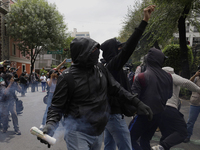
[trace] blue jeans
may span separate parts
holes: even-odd
[[[46,86],[46,82],[41,82],[42,87],[42,91],[45,91]]]
[[[119,150],[132,150],[131,145],[130,133],[128,129],[128,127],[125,121],[125,119],[123,119],[121,114],[111,114],[110,117],[105,129],[104,134],[104,146],[105,144],[104,150],[116,150],[116,146],[117,146]]]
[[[200,106],[196,106],[190,105],[189,118],[188,119],[187,126],[188,138],[190,138],[193,132],[193,128],[196,121],[200,112]]]
[[[99,150],[101,149],[102,141],[102,136],[103,138],[102,134],[98,136],[92,136],[85,134],[81,132],[75,131],[66,131],[64,139],[65,139],[67,145],[67,149],[70,150]]]
[[[53,93],[49,92],[47,103],[46,109],[43,117],[42,124],[43,125],[47,124],[46,123],[47,116],[48,108],[50,107],[53,96]]]

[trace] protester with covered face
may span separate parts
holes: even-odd
[[[52,136],[54,132],[57,127],[59,122],[63,115],[65,116],[65,125],[64,127],[66,131],[64,138],[67,144],[67,150],[76,150],[80,149],[89,150],[100,150],[102,143],[102,133],[104,130],[108,120],[109,114],[109,107],[107,98],[107,94],[114,95],[118,96],[125,101],[138,108],[142,112],[147,115],[151,118],[152,113],[148,106],[144,105],[135,95],[133,95],[120,86],[110,74],[103,66],[99,66],[98,62],[100,45],[96,41],[92,40],[94,39],[83,37],[73,39],[70,45],[71,55],[73,63],[70,68],[67,69],[59,76],[58,81],[53,97],[51,105],[49,108],[45,127],[43,128],[43,132]],[[67,78],[70,72],[73,77],[74,83],[73,93],[68,93],[70,89]],[[45,141],[40,139],[42,143]],[[69,96],[72,94],[72,97]]]
[[[169,98],[171,98],[173,91],[173,81],[171,75],[163,70],[162,69],[162,63],[163,65],[165,59],[165,55],[159,50],[155,48],[151,48],[148,52],[147,57],[147,64],[146,71],[143,73],[138,74],[138,76],[136,77],[132,86],[132,90],[133,92],[138,94],[138,98],[143,102],[150,107],[153,112],[153,120],[149,121],[147,117],[143,115],[138,115],[133,119],[135,119],[129,127],[130,127],[131,139],[133,149],[138,150],[149,150],[151,149],[150,145],[150,141],[154,134],[158,126],[161,119],[161,115],[164,110],[166,103]],[[139,137],[140,138],[139,142],[140,144],[139,146],[138,141]]]
[[[106,66],[109,71],[113,76],[115,80],[119,82],[123,88],[131,92],[131,89],[129,81],[127,77],[127,73],[123,70],[123,67],[126,63],[134,51],[141,36],[144,31],[151,14],[154,10],[155,6],[151,5],[144,9],[144,18],[140,24],[135,30],[134,32],[127,41],[126,43],[121,43],[115,38],[110,39],[101,44],[101,50],[103,50],[103,57],[106,62]],[[116,149],[116,145],[117,146],[119,150],[132,150],[130,135],[126,122],[123,116],[124,116],[122,109],[121,111],[121,106],[120,102],[124,100],[123,99],[119,99],[118,95],[112,96],[108,95],[111,108],[111,112],[109,120],[105,128],[104,135],[104,150],[112,150]]]

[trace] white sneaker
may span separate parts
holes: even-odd
[[[40,125],[39,129],[42,130],[44,127],[44,125]]]
[[[153,146],[152,149],[153,150],[164,150],[164,148],[160,145],[155,145],[157,146]]]

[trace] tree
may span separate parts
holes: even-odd
[[[188,51],[186,39],[186,30],[185,26],[186,20],[192,25],[196,26],[199,30],[200,32],[200,26],[198,18],[197,20],[197,15],[200,14],[200,0],[147,0],[143,0],[143,1],[139,7],[132,11],[136,12],[135,13],[131,12],[129,12],[130,16],[129,20],[125,23],[126,29],[135,27],[135,24],[131,22],[131,19],[137,18],[134,16],[139,10],[143,10],[145,8],[142,6],[147,6],[151,4],[155,4],[156,6],[155,10],[152,15],[152,16],[149,21],[149,24],[143,35],[142,39],[140,41],[144,39],[149,39],[144,43],[140,45],[145,45],[147,46],[140,49],[140,53],[144,53],[152,46],[157,42],[164,47],[167,44],[169,44],[170,40],[173,36],[173,33],[179,32],[179,42],[181,50],[180,58],[179,59],[181,60],[182,76],[188,78],[190,77],[190,72],[188,60]],[[122,30],[123,32],[128,33],[128,31],[126,30]],[[134,15],[131,15],[131,13],[134,14]]]
[[[18,47],[22,54],[31,57],[31,73],[32,73],[34,65],[36,58],[40,51],[53,50],[57,50],[62,49],[66,40],[67,36],[66,30],[67,30],[66,26],[63,21],[64,19],[62,15],[56,10],[55,4],[50,4],[45,0],[18,0],[18,2],[12,5],[10,12],[6,15],[7,29],[9,36],[16,41]]]
[[[170,37],[172,37],[174,33],[178,31],[179,35],[179,43],[181,51],[180,52],[180,57],[182,74],[181,75],[186,78],[190,78],[190,70],[188,58],[188,50],[186,36],[186,30],[185,23],[186,25],[186,20],[196,27],[200,27],[199,24],[199,20],[197,20],[197,16],[200,11],[200,1],[198,0],[164,0],[161,1],[157,0],[152,0],[153,2],[157,6],[152,18],[149,23],[148,30],[146,30],[146,33],[151,32],[151,36],[153,40],[152,40],[150,46],[153,42],[157,40],[160,44],[164,42],[169,41]]]
[[[181,66],[181,62],[180,59],[176,59],[180,57],[181,50],[180,49],[180,45],[178,44],[169,44],[171,45],[167,45],[163,50],[163,53],[169,58],[165,60],[164,66],[169,66],[173,68],[174,68],[174,70],[176,74],[180,74],[182,70]],[[193,63],[193,55],[192,50],[190,46],[188,46],[189,51],[188,52],[188,56],[189,68],[191,68]]]

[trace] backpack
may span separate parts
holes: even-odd
[[[19,113],[24,109],[23,104],[24,103],[20,100],[16,100],[16,109],[17,113]]]

